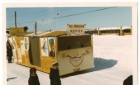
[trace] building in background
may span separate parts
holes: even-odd
[[[105,28],[101,28],[87,29],[86,28],[85,33],[89,34],[102,35],[109,35],[113,34],[121,36],[126,35],[132,35],[132,26],[128,27],[113,27]]]

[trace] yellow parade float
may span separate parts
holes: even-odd
[[[36,25],[34,32],[26,32],[22,29],[24,28],[9,28],[10,35],[9,39],[14,47],[13,52],[14,56],[13,57],[13,62],[15,62],[15,63],[29,67],[34,67],[41,71],[48,73],[50,72],[50,65],[51,67],[52,63],[57,62],[59,63],[60,76],[75,72],[84,70],[89,69],[94,67],[93,47],[92,38],[93,40],[92,35],[86,34],[85,33],[85,24],[67,24],[67,30],[63,31],[46,31],[40,32],[36,30]]]

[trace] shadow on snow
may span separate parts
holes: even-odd
[[[17,77],[13,77],[11,78],[7,78],[7,81],[14,79],[18,78]]]
[[[70,77],[71,76],[78,75],[90,72],[102,70],[110,68],[117,64],[117,60],[109,59],[98,58],[94,58],[94,65],[95,67],[90,69],[77,72],[65,75],[61,76],[61,78]]]

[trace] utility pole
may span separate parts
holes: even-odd
[[[15,27],[17,27],[16,18],[16,10],[15,13]]]

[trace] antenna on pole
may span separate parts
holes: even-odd
[[[17,27],[16,18],[16,10],[15,13],[15,27]]]

